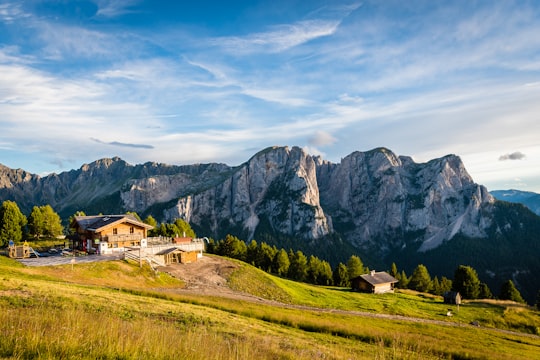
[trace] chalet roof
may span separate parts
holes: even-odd
[[[185,252],[185,251],[180,249],[176,247],[172,247],[172,248],[165,249],[155,254],[158,255],[166,255],[175,252]]]
[[[75,216],[75,220],[81,229],[92,232],[100,232],[104,229],[110,226],[122,223],[128,223],[136,226],[143,227],[152,230],[153,226],[143,223],[136,219],[133,215],[127,214],[122,215],[108,215],[86,216]]]
[[[372,271],[372,272],[368,274],[364,274],[359,276],[361,278],[372,285],[377,285],[389,283],[395,283],[399,281],[389,274],[385,272],[378,272]]]

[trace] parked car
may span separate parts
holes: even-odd
[[[61,251],[61,255],[64,256],[73,256],[73,251],[69,248],[65,248]]]
[[[54,255],[59,253],[58,249],[54,248],[50,248],[48,251],[48,253]]]
[[[32,249],[30,252],[30,258],[36,258],[41,257],[41,254],[35,250]]]

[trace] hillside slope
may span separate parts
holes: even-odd
[[[432,359],[455,358],[525,359],[534,357],[540,344],[539,336],[515,331],[536,331],[527,325],[538,321],[539,314],[516,304],[473,303],[464,305],[454,317],[446,317],[447,306],[440,299],[412,294],[389,294],[382,296],[355,293],[335,288],[321,288],[282,280],[263,273],[247,265],[215,257],[223,269],[232,266],[235,270],[226,276],[229,281],[251,279],[255,288],[265,288],[268,281],[289,294],[292,304],[288,305],[254,299],[249,301],[204,294],[186,293],[182,284],[143,268],[121,261],[49,268],[27,268],[0,256],[0,269],[4,275],[0,280],[0,306],[8,310],[0,313],[0,358],[126,358],[169,359],[183,357],[194,359],[234,359],[239,358],[262,359],[290,358],[301,359],[366,359],[391,357]],[[480,321],[482,328],[467,325],[472,319]],[[109,274],[114,284],[100,285]],[[406,317],[391,314],[396,311],[407,311]]]

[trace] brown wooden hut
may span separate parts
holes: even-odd
[[[394,284],[399,281],[389,274],[385,272],[378,272],[372,271],[368,274],[364,274],[357,277],[351,279],[351,286],[354,291],[358,291],[378,294],[382,293],[393,292],[394,290]]]

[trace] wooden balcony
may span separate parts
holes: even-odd
[[[144,238],[142,234],[119,234],[115,235],[110,235],[102,236],[100,237],[100,241],[111,243],[128,242],[139,242]]]

